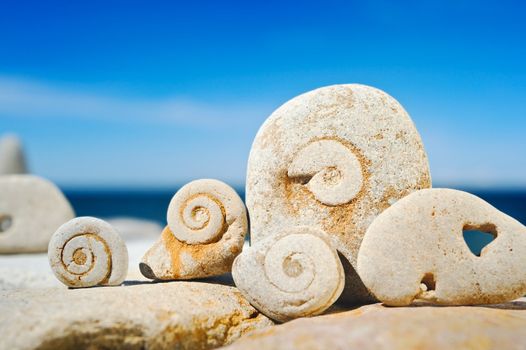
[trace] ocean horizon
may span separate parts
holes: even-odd
[[[162,226],[166,225],[166,211],[171,198],[181,186],[176,186],[168,188],[159,188],[133,187],[75,188],[71,187],[63,189],[66,196],[70,201],[78,216],[91,216],[107,218],[127,217],[155,221]],[[458,188],[474,194],[485,200],[496,208],[526,225],[526,189],[506,189],[498,188],[478,189]],[[494,239],[488,234],[475,231],[464,235],[466,242],[472,251],[476,254]],[[244,186],[236,186],[235,189],[244,201],[245,197]]]

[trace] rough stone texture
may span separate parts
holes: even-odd
[[[108,222],[92,217],[79,217],[69,221],[58,228],[49,242],[48,252],[49,264],[56,277],[68,287],[90,287],[98,285],[107,285],[111,286],[120,285],[126,277],[128,272],[128,252],[124,241],[119,234]]]
[[[384,307],[379,304],[364,306],[354,310],[336,314],[307,319],[301,319],[277,326],[255,332],[241,339],[225,349],[346,349],[388,349],[392,350],[425,349],[429,350],[458,349],[524,349],[526,342],[526,301],[522,299],[516,302],[485,307],[436,307],[428,306],[397,308]]]
[[[27,173],[27,169],[26,162],[22,146],[20,140],[16,136],[12,135],[4,135],[0,140],[0,175],[17,174],[23,174]]]
[[[231,187],[217,180],[204,179],[194,181],[182,187],[174,196],[169,206],[167,214],[168,226],[163,230],[160,240],[156,242],[152,248],[147,251],[140,265],[141,271],[146,278],[166,280],[199,278],[219,275],[230,272],[234,258],[241,252],[244,242],[244,238],[248,230],[248,220],[246,210],[242,200]]]
[[[258,310],[275,320],[284,321],[299,317],[316,315],[321,313],[331,306],[341,294],[344,286],[344,271],[336,251],[332,246],[329,237],[321,231],[306,227],[286,230],[260,241],[253,246],[244,250],[234,261],[232,273],[236,285],[243,294]]]
[[[43,252],[47,251],[48,244],[51,237],[60,225],[74,217],[74,213],[68,201],[57,187],[47,180],[31,175],[7,175],[0,177],[0,253]]]
[[[409,116],[400,104],[384,92],[368,86],[353,84],[324,87],[301,95],[287,102],[273,113],[261,127],[255,139],[249,156],[246,191],[246,199],[251,221],[251,240],[255,243],[287,227],[306,226],[322,230],[330,235],[334,245],[350,264],[343,262],[346,269],[346,298],[351,301],[363,301],[372,299],[355,272],[358,249],[366,229],[376,216],[399,199],[413,191],[431,186],[427,157],[419,135]]]
[[[152,283],[115,287],[98,287],[86,289],[74,289],[58,288],[39,290],[16,290],[0,292],[0,331],[1,347],[7,349],[166,349],[203,349],[217,347],[231,342],[247,332],[272,325],[271,321],[251,307],[235,288],[223,285],[194,282],[174,282],[170,283]]]
[[[416,298],[439,304],[462,305],[497,303],[512,300],[526,294],[526,227],[479,198],[468,193],[449,189],[428,189],[416,192],[404,198],[382,213],[370,226],[362,243],[358,260],[358,271],[364,283],[378,299],[389,305],[408,305]],[[463,238],[463,231],[475,229],[492,233],[496,238],[482,250],[479,257],[471,252]]]

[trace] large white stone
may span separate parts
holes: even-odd
[[[346,258],[346,298],[351,301],[372,300],[355,271],[357,254],[365,231],[375,217],[399,199],[413,191],[431,186],[428,162],[420,137],[409,115],[397,101],[382,91],[363,85],[351,84],[324,87],[293,98],[275,111],[261,127],[254,141],[249,157],[246,190],[247,207],[250,214],[251,241],[256,243],[287,228],[298,226],[306,226],[326,232],[339,252]]]
[[[358,271],[364,283],[378,299],[389,305],[407,305],[418,299],[437,304],[462,305],[499,303],[512,300],[526,294],[526,227],[481,199],[468,193],[449,189],[428,189],[416,192],[404,198],[381,214],[370,226],[362,243],[358,260]],[[472,253],[463,238],[463,230],[474,230],[490,232],[497,237],[484,248],[479,257]]]
[[[27,168],[26,161],[23,149],[20,140],[16,136],[12,135],[5,135],[0,138],[0,175],[17,174],[23,174],[27,173]]]
[[[45,252],[51,237],[58,227],[74,217],[74,212],[69,202],[55,185],[44,179],[30,175],[7,175],[0,177],[0,253]]]

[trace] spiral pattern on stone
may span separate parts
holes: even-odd
[[[215,186],[210,186],[211,180],[196,180],[180,189],[171,200],[167,213],[167,221],[170,229],[179,241],[189,244],[206,244],[219,240],[227,228],[226,217],[228,212],[225,208],[224,201],[237,196],[230,187],[217,181],[212,182]]]
[[[309,190],[314,195],[317,200],[326,205],[335,206],[344,204],[349,202],[356,197],[362,188],[364,181],[361,162],[351,149],[337,140],[329,139],[322,139],[310,143],[299,151],[295,156],[288,169],[288,174],[289,178],[296,179],[305,184]]]
[[[275,237],[259,242],[248,250],[244,250],[234,263],[233,274],[236,285],[250,302],[261,311],[277,321],[284,321],[298,317],[320,314],[334,303],[342,291],[344,282],[344,275],[342,266],[336,251],[324,232],[306,227],[298,227],[290,229]]]
[[[99,285],[118,285],[122,283],[126,276],[128,264],[128,253],[124,242],[112,226],[102,220],[89,217],[82,217],[71,220],[60,227],[51,238],[48,249],[48,256],[51,267],[56,277],[69,287],[89,287]]]

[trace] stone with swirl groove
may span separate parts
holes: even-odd
[[[416,299],[438,304],[457,305],[490,304],[511,301],[526,294],[526,227],[481,199],[466,192],[447,189],[428,189],[416,192],[402,199],[380,215],[367,230],[358,256],[358,271],[367,287],[385,304],[397,306],[408,305]],[[469,249],[463,237],[463,231],[476,230],[491,233],[496,238],[485,247],[478,257]]]
[[[76,288],[83,287],[90,287],[100,285],[106,285],[110,286],[119,285],[124,281],[128,271],[128,254],[126,246],[119,234],[111,225],[104,221],[93,217],[80,217],[71,220],[61,226],[50,239],[48,250],[48,256],[51,268],[57,278],[67,286]]]
[[[166,280],[181,279],[188,279],[213,276],[229,272],[235,257],[241,252],[246,234],[248,230],[248,221],[245,207],[241,199],[231,187],[220,181],[208,179],[200,179],[192,182],[182,187],[171,200],[167,213],[168,226],[164,229],[159,240],[145,254],[140,265],[140,270],[146,278]]]
[[[296,227],[287,229],[275,235],[262,240],[242,252],[234,262],[232,273],[237,287],[247,299],[259,310],[266,315],[278,321],[286,321],[294,318],[320,314],[333,304],[342,292],[344,284],[344,271],[336,251],[331,245],[329,238],[324,232],[307,227]]]
[[[246,187],[246,200],[251,222],[251,241],[256,243],[290,226],[306,226],[326,232],[338,251],[346,259],[342,261],[346,270],[345,300],[356,302],[373,300],[356,273],[356,258],[365,231],[375,217],[399,199],[416,190],[431,187],[428,161],[420,137],[409,115],[395,99],[378,89],[358,84],[325,86],[293,98],[275,111],[265,122],[257,133],[249,156]]]

